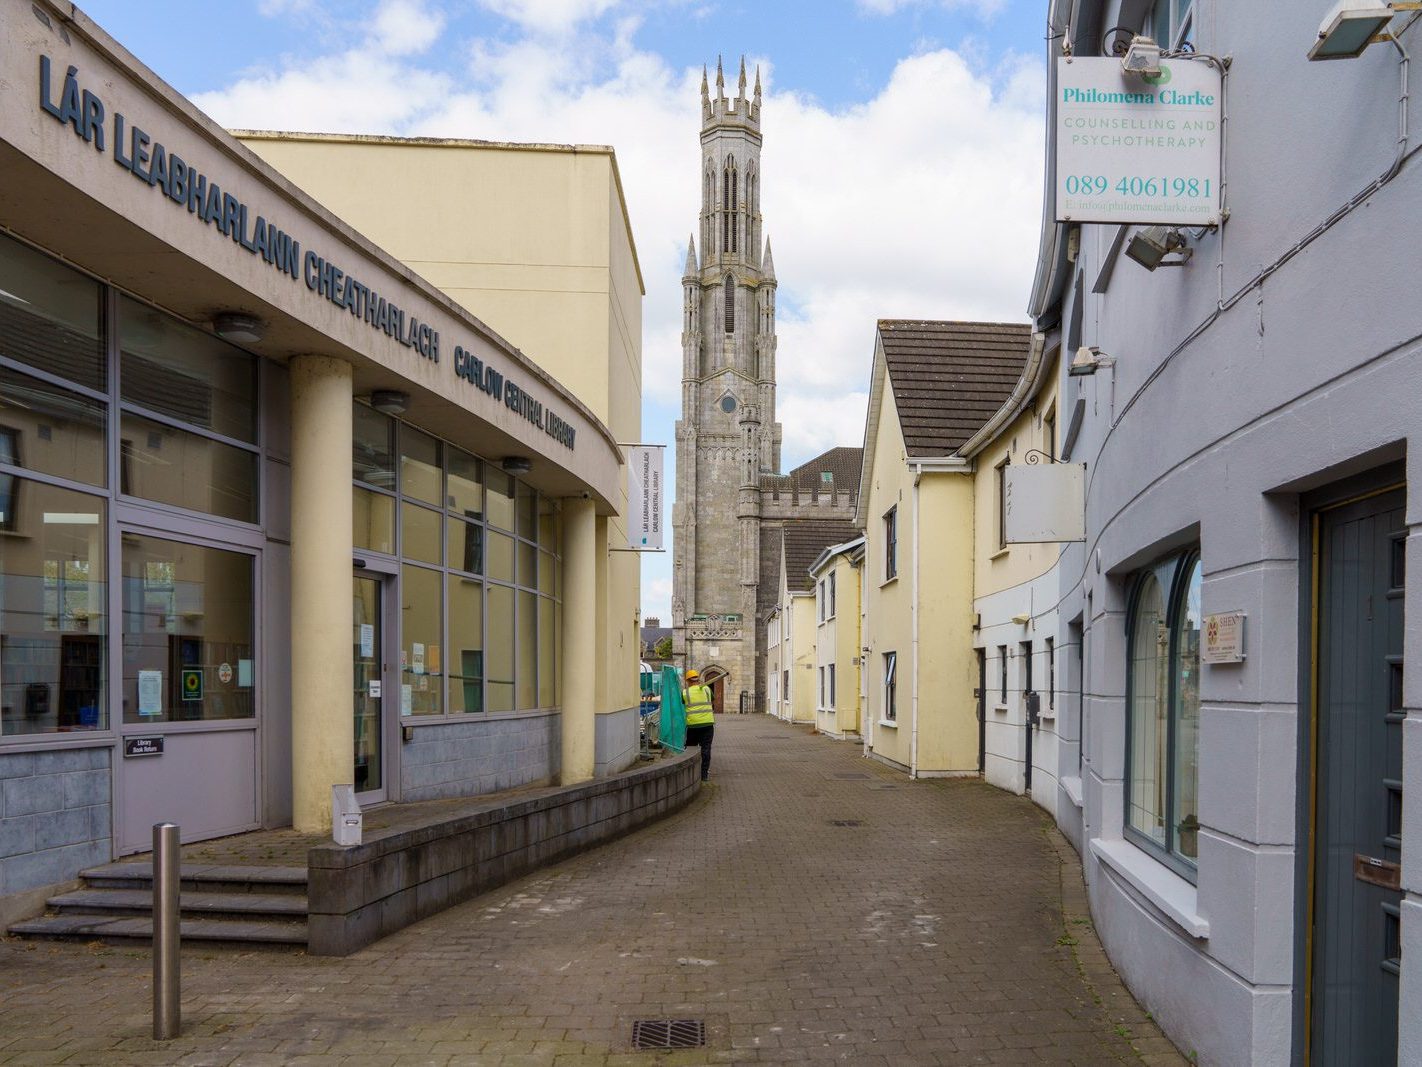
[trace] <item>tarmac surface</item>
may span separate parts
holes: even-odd
[[[688,808],[660,823],[449,910],[344,959],[191,947],[184,950],[182,1037],[162,1044],[151,1039],[151,957],[146,949],[0,939],[0,1063],[134,1064],[611,1065],[795,1062],[855,1064],[1186,1064],[1124,988],[1103,953],[1090,924],[1075,854],[1038,807],[975,780],[911,781],[861,756],[858,744],[837,742],[766,718],[729,716],[717,721],[711,782]],[[634,1022],[687,1019],[704,1023],[705,1047],[668,1052],[633,1051]]]

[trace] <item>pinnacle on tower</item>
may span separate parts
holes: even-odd
[[[742,55],[740,63],[737,100],[744,100],[747,84],[747,79],[745,59]]]
[[[691,279],[695,277],[698,269],[697,265],[694,232],[689,238],[687,255],[683,279]]]
[[[724,77],[722,63],[722,58],[718,54],[717,73],[717,77],[716,81],[717,89],[717,100],[724,99]]]
[[[762,88],[760,70],[758,63],[756,67],[754,90],[754,103],[757,111],[761,105],[762,99]]]
[[[767,280],[775,280],[775,275],[771,245],[769,237],[767,235],[764,251],[761,271]]]
[[[708,80],[707,69],[703,63],[703,75],[701,83],[701,94],[703,109],[709,109],[710,105]]]

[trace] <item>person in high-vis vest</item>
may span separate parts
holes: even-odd
[[[687,686],[683,694],[686,717],[686,745],[699,745],[701,752],[701,781],[708,781],[714,726],[714,714],[711,687],[700,684],[700,674],[694,670],[689,670],[685,676]]]

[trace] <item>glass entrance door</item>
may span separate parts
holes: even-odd
[[[383,800],[386,795],[383,736],[384,679],[382,582],[381,578],[357,575],[353,578],[354,750],[354,786],[363,802]]]

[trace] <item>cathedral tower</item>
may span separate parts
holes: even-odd
[[[760,212],[761,86],[757,69],[753,93],[748,96],[745,62],[741,60],[736,97],[726,97],[724,75],[718,59],[714,97],[703,71],[699,229],[689,241],[684,277],[682,416],[676,426],[677,456],[672,614],[675,655],[688,666],[720,665],[731,673],[725,692],[725,711],[735,711],[741,693],[756,694],[757,590],[760,580],[761,476],[779,471],[781,436],[775,405],[775,274]]]

